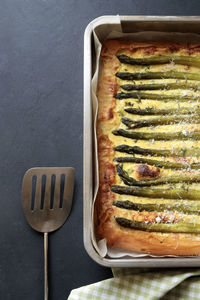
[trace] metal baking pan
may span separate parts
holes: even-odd
[[[163,17],[157,16],[102,16],[89,23],[85,31],[84,40],[84,172],[83,176],[84,180],[84,245],[87,252],[94,261],[101,265],[109,267],[191,267],[200,267],[200,257],[188,257],[184,258],[178,257],[164,257],[124,258],[112,259],[114,258],[103,258],[97,253],[92,244],[91,237],[91,231],[93,227],[91,217],[91,213],[93,197],[93,176],[94,172],[93,155],[93,135],[94,129],[92,115],[91,86],[91,81],[95,64],[95,60],[93,38],[93,30],[95,30],[96,34],[100,34],[103,39],[113,30],[121,31],[125,33],[147,31],[171,32],[190,33],[200,33],[200,16],[192,16],[188,17],[184,16],[165,16]]]

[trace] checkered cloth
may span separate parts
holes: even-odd
[[[99,300],[106,299],[113,300],[123,300],[121,299],[130,300],[154,300],[158,299],[167,300],[200,300],[200,270],[196,269],[181,269],[177,270],[171,269],[147,269],[115,268],[112,269],[114,277],[100,282],[85,286],[71,291],[68,300],[92,300],[90,299]]]

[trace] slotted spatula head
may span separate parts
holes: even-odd
[[[40,232],[51,232],[57,229],[63,225],[67,218],[69,214],[71,209],[74,186],[74,169],[69,167],[59,168],[51,168],[32,168],[27,171],[24,176],[22,186],[22,205],[26,219],[30,226],[34,229]]]

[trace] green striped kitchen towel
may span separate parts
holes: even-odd
[[[96,283],[72,290],[67,300],[82,300],[86,299],[88,300],[92,299],[97,300],[105,299],[112,300],[145,300],[154,300],[158,299],[169,300],[200,300],[200,270],[196,269],[177,269],[179,270],[171,269],[144,269],[122,268],[112,268],[114,278],[109,279]]]

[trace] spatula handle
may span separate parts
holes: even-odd
[[[48,300],[48,233],[44,233],[44,300]]]

